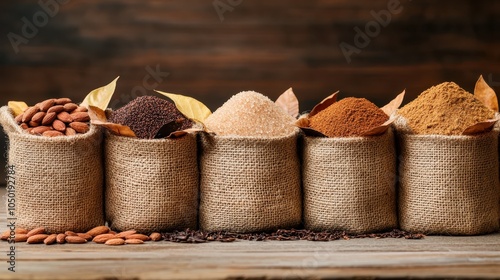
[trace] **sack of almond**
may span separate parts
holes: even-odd
[[[382,109],[364,98],[345,98],[337,102],[335,93],[321,102],[306,116],[299,119],[297,125],[302,128],[306,135],[303,142],[302,174],[304,197],[304,228],[319,231],[328,230],[332,231],[340,230],[355,234],[368,233],[397,228],[396,199],[396,156],[394,142],[394,135],[390,126],[392,120],[388,117],[401,104],[403,93]]]
[[[495,94],[480,77],[473,96],[452,82],[442,83],[425,91],[416,99],[405,106],[397,112],[396,124],[400,154],[399,209],[400,226],[403,230],[423,232],[429,234],[464,235],[473,235],[490,233],[499,230],[499,203],[500,193],[498,147],[498,131],[492,128],[497,121],[498,103]]]
[[[67,98],[47,100],[31,107],[26,108],[15,117],[15,111],[6,106],[0,109],[0,121],[9,139],[8,158],[8,163],[15,168],[16,223],[19,227],[34,228],[44,225],[49,231],[59,231],[69,229],[77,231],[85,231],[91,228],[104,223],[103,206],[103,175],[101,145],[101,132],[99,128],[87,125],[88,115],[83,107],[80,107]]]
[[[203,230],[214,231],[252,232],[296,227],[300,225],[302,212],[302,199],[300,185],[300,166],[297,148],[299,130],[293,126],[294,118],[266,97],[258,93],[249,91],[236,94],[204,121],[207,130],[214,133],[201,133],[200,182],[200,226]]]
[[[157,96],[143,96],[137,98],[118,110],[105,113],[91,107],[92,122],[108,128],[104,142],[106,182],[105,193],[105,205],[106,219],[113,230],[126,230],[132,228],[142,233],[157,231],[166,231],[190,228],[195,229],[197,225],[198,193],[198,173],[196,133],[187,133],[194,123],[179,111],[173,103]]]

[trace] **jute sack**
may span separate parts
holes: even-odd
[[[393,131],[390,129],[381,136],[340,138],[304,137],[302,170],[304,195],[304,223],[306,228],[317,231],[330,230],[341,230],[356,234],[373,232],[397,228],[396,197],[395,189],[396,157]]]
[[[399,219],[401,228],[405,230],[430,234],[463,235],[473,235],[490,233],[499,229],[499,198],[500,194],[499,175],[498,142],[498,134],[496,130],[474,136],[415,135],[408,132],[404,119],[400,116],[397,122],[398,128],[398,137],[400,153],[399,181]]]
[[[190,133],[178,139],[142,139],[119,136],[105,133],[105,162],[106,178],[105,205],[107,221],[112,228],[120,231],[132,229],[145,233],[156,231],[168,231],[176,229],[197,228],[197,217],[199,178],[197,159],[197,148],[196,135]]]
[[[200,170],[201,175],[200,190],[200,226],[203,230],[210,231],[252,232],[297,227],[301,222],[302,209],[301,200],[301,192],[300,167],[297,148],[298,131],[287,136],[271,138],[219,136],[210,135],[205,133],[201,134],[201,147]]]
[[[96,226],[104,225],[103,198],[102,136],[100,129],[94,126],[90,126],[90,131],[84,134],[54,138],[30,135],[20,128],[13,119],[11,110],[3,106],[0,110],[0,121],[9,139],[8,161],[15,171],[15,205],[16,227],[31,229],[38,227],[45,227],[48,232],[63,232],[69,230],[77,232],[84,232]]]

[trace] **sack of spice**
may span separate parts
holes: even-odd
[[[396,161],[394,137],[390,124],[393,120],[388,117],[402,102],[404,94],[400,94],[395,100],[382,109],[364,98],[345,98],[336,103],[336,93],[315,107],[308,116],[300,119],[297,124],[304,129],[306,136],[303,142],[302,172],[304,195],[304,223],[306,228],[319,231],[328,230],[341,230],[356,234],[373,232],[396,228],[397,224],[395,185]]]
[[[301,222],[302,206],[300,183],[300,167],[297,149],[298,129],[292,125],[295,119],[266,97],[253,91],[246,91],[233,96],[222,106],[204,121],[207,130],[214,133],[201,133],[200,184],[200,226],[203,230],[214,231],[252,232],[297,227]]]
[[[403,230],[423,232],[429,234],[464,235],[473,235],[490,233],[499,229],[499,199],[500,195],[498,152],[498,131],[490,129],[496,121],[495,112],[498,108],[495,95],[484,96],[478,86],[485,82],[479,79],[474,96],[451,81],[429,88],[397,112],[398,117],[395,123],[397,130],[400,154],[399,181],[399,217],[400,225]],[[488,108],[483,104],[497,104]]]
[[[14,186],[15,200],[15,206],[14,213],[17,227],[31,229],[43,226],[49,232],[59,232],[69,230],[77,232],[84,232],[94,227],[104,224],[103,199],[102,136],[99,128],[92,126],[84,133],[65,136],[62,132],[56,137],[39,136],[35,133],[30,133],[19,125],[14,118],[14,111],[6,106],[0,109],[0,122],[9,138],[8,161],[11,168],[9,178]]]
[[[197,147],[196,134],[190,133],[182,133],[181,137],[164,137],[191,127],[194,123],[181,113],[174,104],[164,99],[154,96],[143,96],[135,99],[123,107],[115,111],[108,111],[109,120],[104,120],[103,112],[96,112],[91,108],[94,122],[111,129],[105,135],[105,161],[106,181],[105,200],[106,218],[111,228],[121,231],[132,228],[140,232],[147,233],[157,231],[166,231],[197,227],[198,189],[198,180]],[[95,115],[101,115],[97,121]]]

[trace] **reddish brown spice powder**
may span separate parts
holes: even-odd
[[[354,137],[364,135],[362,134],[382,124],[390,118],[379,108],[376,105],[364,98],[351,98],[345,98],[331,105],[317,114],[309,118],[310,123],[309,124],[310,128],[316,130],[329,137]]]

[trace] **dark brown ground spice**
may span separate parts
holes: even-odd
[[[193,123],[183,116],[181,112],[177,109],[173,103],[158,97],[152,96],[142,96],[135,99],[123,107],[111,113],[110,120],[111,122],[129,126],[138,138],[149,139],[153,139],[161,128],[165,125],[177,120],[179,120],[178,130],[183,130],[191,127]]]
[[[374,238],[378,239],[383,238],[395,238],[416,239],[420,239],[424,238],[424,235],[419,233],[411,233],[397,229],[387,232],[379,233],[351,235],[343,231],[331,231],[315,232],[303,229],[299,230],[292,229],[290,230],[278,230],[274,232],[266,233],[256,233],[244,234],[225,232],[214,232],[208,233],[203,231],[187,229],[183,231],[176,231],[162,234],[165,241],[181,243],[202,243],[214,241],[225,242],[232,242],[237,240],[260,241],[274,240],[275,241],[294,241],[298,240],[317,241],[331,241],[343,239],[344,240],[360,238]]]
[[[345,98],[331,105],[317,114],[309,118],[310,123],[309,124],[310,128],[316,130],[329,137],[352,137],[364,135],[363,133],[381,125],[390,118],[379,108],[374,104],[364,98],[351,98]]]

